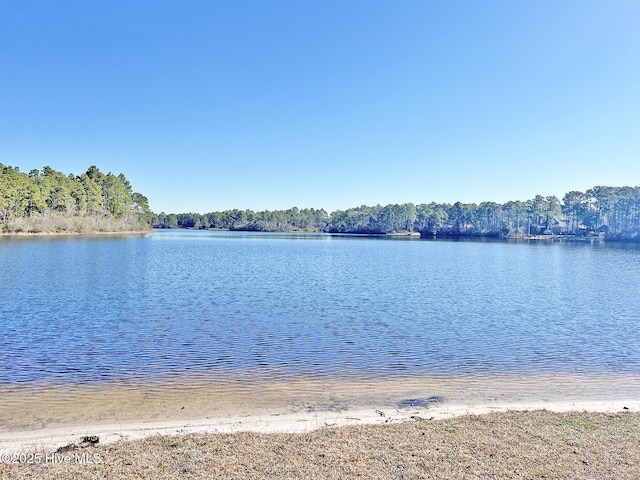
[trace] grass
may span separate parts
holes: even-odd
[[[246,433],[173,436],[157,436],[137,441],[85,447],[65,454],[87,454],[85,458],[100,458],[101,463],[91,464],[73,463],[69,464],[51,463],[33,465],[13,464],[0,466],[1,480],[20,479],[208,479],[221,478],[244,479],[337,479],[364,478],[411,479],[640,479],[640,414],[625,412],[615,414],[593,413],[555,413],[544,411],[531,411],[470,415],[447,420],[430,421],[426,420],[396,424],[354,426],[322,429],[302,434],[268,434]]]
[[[151,229],[135,215],[128,215],[122,218],[107,217],[92,215],[67,215],[49,212],[43,214],[26,217],[16,217],[0,223],[0,233],[5,234],[23,235],[32,234],[61,234],[139,232],[147,232]]]

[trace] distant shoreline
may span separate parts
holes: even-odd
[[[90,236],[94,235],[103,236],[116,236],[120,235],[143,234],[153,233],[153,230],[149,229],[149,230],[118,231],[108,232],[110,231],[100,231],[78,232],[0,232],[0,237],[37,237],[60,236]]]
[[[635,244],[640,243],[640,238],[632,239],[608,238],[602,235],[575,235],[553,234],[511,235],[494,235],[468,234],[454,235],[450,234],[432,235],[423,235],[419,232],[366,233],[352,232],[337,232],[293,230],[285,230],[281,231],[271,230],[235,229],[225,228],[203,228],[181,227],[173,228],[155,227],[151,231],[192,231],[213,232],[222,231],[226,232],[249,233],[305,234],[318,234],[339,237],[419,239],[432,240],[485,240],[508,241],[553,241],[601,243],[624,243]]]
[[[301,231],[265,231],[219,228],[198,229],[177,227],[179,228],[162,228],[125,231],[98,231],[76,232],[0,232],[0,237],[79,236],[103,235],[107,236],[112,235],[147,234],[157,231],[222,231],[244,233],[264,233],[299,234],[320,234],[337,237],[386,238],[402,238],[448,240],[479,239],[494,240],[538,240],[545,241],[610,242],[638,243],[638,240],[625,240],[607,239],[603,237],[562,235],[529,235],[507,236],[473,235],[422,235],[418,232],[367,233],[345,232]]]

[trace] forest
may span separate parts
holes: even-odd
[[[640,187],[596,186],[584,192],[570,190],[561,200],[555,196],[538,196],[526,201],[467,203],[410,203],[354,207],[329,213],[323,209],[293,207],[286,210],[258,211],[237,209],[205,213],[153,214],[147,198],[134,190],[124,174],[103,173],[94,165],[80,175],[64,174],[49,167],[24,173],[17,168],[0,164],[0,233],[52,233],[142,231],[150,227],[163,228],[218,229],[279,232],[296,231],[358,234],[377,234],[418,233],[424,237],[522,237],[544,235],[556,235],[580,237],[596,236],[607,239],[640,241]]]
[[[47,166],[40,170],[34,169],[27,173],[20,172],[19,168],[0,164],[0,233],[74,233],[140,231],[147,230],[153,217],[147,198],[142,194],[134,192],[130,183],[123,174],[102,173],[96,166],[91,166],[84,174],[78,175],[70,174],[66,175]]]
[[[622,187],[596,186],[584,192],[570,190],[561,200],[555,196],[539,196],[525,201],[510,201],[502,204],[493,202],[471,203],[433,203],[415,205],[411,203],[369,206],[362,206],[328,213],[324,210],[295,208],[273,211],[229,210],[204,214],[192,213],[171,214],[161,213],[153,216],[152,227],[159,228],[223,229],[251,231],[300,231],[363,234],[419,233],[424,237],[522,237],[544,235],[558,235],[580,237],[596,236],[616,240],[640,241],[640,187]]]

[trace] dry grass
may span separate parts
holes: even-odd
[[[615,414],[593,413],[553,413],[545,411],[499,413],[435,421],[426,420],[392,425],[369,425],[322,429],[303,434],[267,434],[247,433],[150,437],[145,440],[85,448],[59,455],[87,454],[100,456],[102,464],[77,464],[3,465],[2,480],[31,478],[44,479],[207,479],[218,478],[251,479],[273,478],[298,479],[386,478],[391,479],[640,479],[640,414],[625,412]]]
[[[29,217],[16,217],[4,222],[0,222],[0,233],[13,234],[79,233],[108,232],[131,232],[148,231],[149,227],[145,224],[135,215],[128,215],[119,219],[109,217],[86,215],[82,216],[58,214],[49,212]]]

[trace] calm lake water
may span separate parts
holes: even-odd
[[[63,385],[119,382],[174,381],[181,378],[287,379],[353,375],[398,378],[415,375],[534,374],[640,374],[640,249],[633,245],[588,243],[441,241],[223,232],[163,231],[143,236],[91,237],[0,238],[0,385]]]

